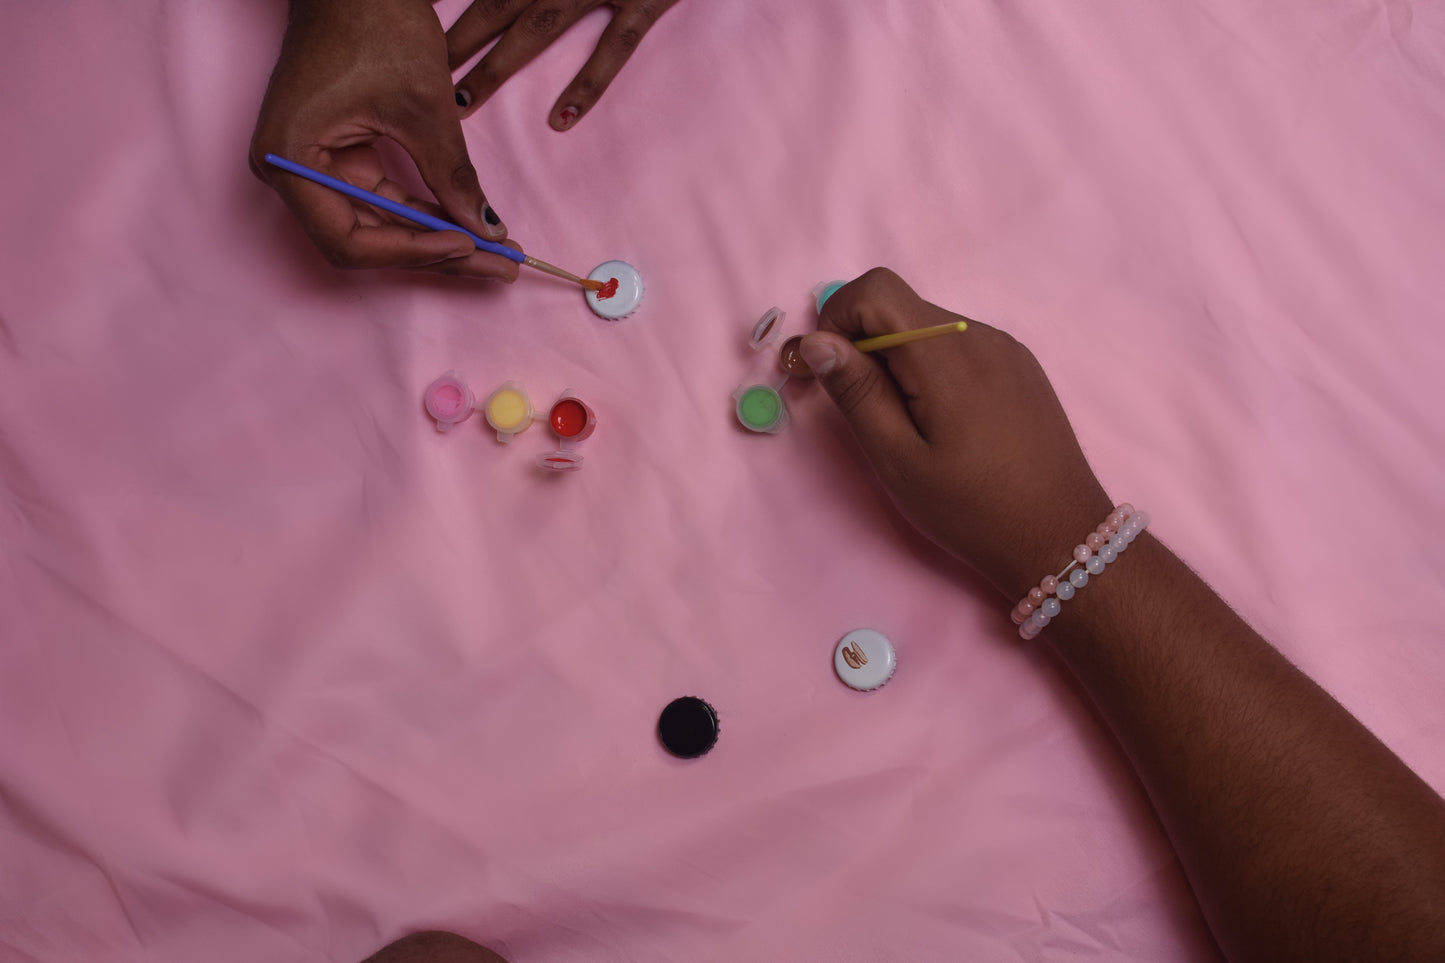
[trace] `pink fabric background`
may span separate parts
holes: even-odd
[[[645,272],[647,301],[631,320],[599,322],[566,287],[532,275],[509,287],[331,270],[245,165],[246,143],[283,25],[281,2],[8,4],[0,24],[0,670],[0,961],[352,961],[415,927],[450,927],[525,962],[616,961],[1214,960],[1217,956],[1146,801],[1088,706],[1043,652],[1017,646],[1007,606],[907,530],[887,507],[823,397],[790,390],[793,423],[781,437],[746,436],[731,420],[729,392],[754,369],[744,338],[764,308],[782,305],[792,332],[811,326],[810,285],[887,263],[933,300],[1009,329],[1039,353],[1108,489],[1152,512],[1156,532],[1438,789],[1445,786],[1443,412],[1445,408],[1445,6],[1386,2],[683,3],[666,15],[594,114],[566,136],[547,130],[544,115],[606,22],[593,13],[465,125],[485,188],[527,249],[576,270],[619,256]],[[540,426],[502,449],[478,425],[439,436],[421,413],[421,388],[454,367],[481,393],[520,378],[540,406],[571,386],[600,414],[581,475],[539,479]],[[724,720],[718,748],[695,763],[668,758],[652,737],[658,710],[681,693],[709,698]],[[864,624],[894,638],[902,665],[886,690],[860,696],[832,676],[834,640]]]

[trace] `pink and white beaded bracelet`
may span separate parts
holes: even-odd
[[[1011,615],[1023,639],[1032,640],[1060,613],[1063,602],[1072,598],[1077,590],[1086,586],[1091,576],[1097,576],[1124,551],[1147,526],[1149,521],[1147,513],[1135,511],[1131,504],[1125,503],[1116,507],[1106,520],[1078,546],[1073,550],[1073,561],[1056,576],[1048,575],[1018,603]]]

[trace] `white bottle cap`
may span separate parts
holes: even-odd
[[[610,320],[618,320],[632,313],[641,303],[644,291],[642,278],[636,268],[623,261],[611,260],[598,266],[588,275],[588,279],[605,283],[615,279],[617,283],[616,293],[602,300],[595,291],[585,291],[585,297],[588,305],[595,314]]]
[[[835,650],[835,669],[841,681],[852,688],[863,691],[876,689],[887,683],[895,671],[897,662],[895,650],[890,640],[881,633],[873,629],[863,628],[850,632],[841,639]]]

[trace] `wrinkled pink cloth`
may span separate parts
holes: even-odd
[[[745,346],[751,323],[776,303],[791,334],[811,327],[810,286],[889,264],[932,300],[1010,330],[1039,354],[1110,494],[1151,511],[1155,531],[1436,788],[1444,787],[1445,341],[1445,6],[1403,0],[840,4],[684,2],[665,15],[596,110],[563,136],[544,117],[607,21],[595,11],[465,123],[485,189],[527,250],[576,271],[618,257],[643,271],[646,301],[629,320],[601,322],[567,286],[529,271],[512,287],[330,269],[245,164],[247,141],[285,18],[282,2],[10,4],[0,16],[0,909],[0,961],[356,961],[410,929],[451,928],[523,962],[1214,960],[1218,957],[1146,799],[1087,703],[1041,649],[1018,645],[1008,607],[894,516],[824,396],[790,386],[791,424],[777,437],[740,431],[729,394],[768,366]],[[581,474],[543,478],[533,464],[550,440],[541,424],[501,447],[477,419],[440,435],[422,412],[421,390],[445,369],[464,371],[479,397],[516,378],[540,408],[571,387],[599,413]],[[669,758],[653,737],[658,711],[683,693],[708,698],[723,720],[717,749],[697,762]],[[886,689],[859,695],[833,676],[834,641],[861,625],[890,635],[901,665]]]

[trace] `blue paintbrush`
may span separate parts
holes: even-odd
[[[352,185],[311,168],[269,153],[263,157],[267,163],[356,199],[360,200],[400,217],[437,231],[450,231],[462,233],[472,240],[478,249],[495,254],[578,284],[587,290],[600,291],[605,283],[579,277],[506,245],[486,240],[458,225]]]

